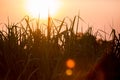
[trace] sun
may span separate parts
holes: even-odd
[[[51,16],[55,16],[56,13],[59,8],[60,4],[59,0],[26,0],[26,10],[30,16],[35,17],[33,18],[37,18],[39,15],[39,17],[44,19],[48,17],[48,12]]]

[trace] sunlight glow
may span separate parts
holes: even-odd
[[[54,16],[59,8],[60,7],[60,3],[59,0],[26,0],[26,10],[29,14],[30,15],[33,17],[38,18],[36,17],[40,16],[40,18],[47,18],[48,16],[48,12],[49,10],[49,14],[52,16]]]

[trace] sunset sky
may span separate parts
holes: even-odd
[[[107,31],[108,30],[111,28],[109,27],[112,23],[113,21],[114,25],[114,28],[118,30],[116,31],[120,31],[120,0],[55,0],[57,1],[61,4],[57,7],[59,7],[55,13],[54,12],[54,17],[60,19],[62,19],[67,16],[71,18],[72,18],[80,12],[80,16],[89,24],[92,26],[99,28],[103,28],[104,25]],[[0,0],[0,23],[3,23],[7,21],[7,19],[8,15],[10,19],[13,22],[21,21],[19,20],[21,19],[26,15],[28,15],[28,11],[26,9],[26,4],[27,4],[26,2],[30,0]]]

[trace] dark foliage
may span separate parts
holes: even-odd
[[[76,24],[76,19],[80,19],[82,18],[78,16],[75,16],[73,20],[69,20],[71,21],[70,27],[66,24],[65,19],[62,21],[60,21],[60,25],[59,26],[55,26],[54,21],[49,21],[50,24],[46,27],[51,27],[51,29],[47,28],[44,28],[47,26],[41,26],[38,21],[37,24],[37,28],[33,29],[31,25],[31,21],[28,17],[24,17],[26,18],[22,20],[25,21],[24,26],[21,21],[19,24],[13,25],[7,24],[9,25],[3,26],[7,29],[5,31],[3,30],[0,31],[0,80],[71,80],[84,79],[87,73],[93,66],[96,62],[106,50],[109,51],[109,45],[114,44],[118,44],[118,42],[113,43],[103,40],[100,41],[100,42],[96,40],[96,36],[92,33],[92,28],[88,28],[88,32],[87,30],[86,33],[80,33],[74,30],[75,22]],[[108,70],[113,68],[113,69],[117,69],[119,67],[118,62],[113,54],[111,54],[103,57],[100,61],[95,68],[95,69],[99,69],[98,65],[99,66],[103,68],[99,68],[102,69],[107,68]],[[70,69],[72,72],[71,76],[66,74],[66,70],[69,69],[66,65],[66,60],[70,59],[74,60],[75,64],[76,64],[74,68]],[[119,46],[115,47],[115,52],[111,52],[114,53],[118,52],[117,53],[116,55],[120,54],[119,53]],[[91,71],[89,75],[94,73],[96,76],[96,74],[93,69],[93,71]],[[45,29],[47,29],[46,32],[48,32],[47,36],[45,35]],[[103,66],[105,65],[109,65],[110,62],[111,67]],[[111,65],[117,65],[114,68]],[[65,28],[62,30],[63,26]],[[106,73],[108,76],[110,74]],[[119,70],[117,70],[118,72],[119,74]],[[103,70],[98,70],[101,71]]]

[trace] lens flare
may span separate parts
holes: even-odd
[[[70,76],[74,73],[73,72],[71,69],[67,69],[66,71],[66,75],[69,76]]]
[[[75,61],[72,59],[68,59],[66,62],[66,66],[69,68],[74,68],[75,66]]]

